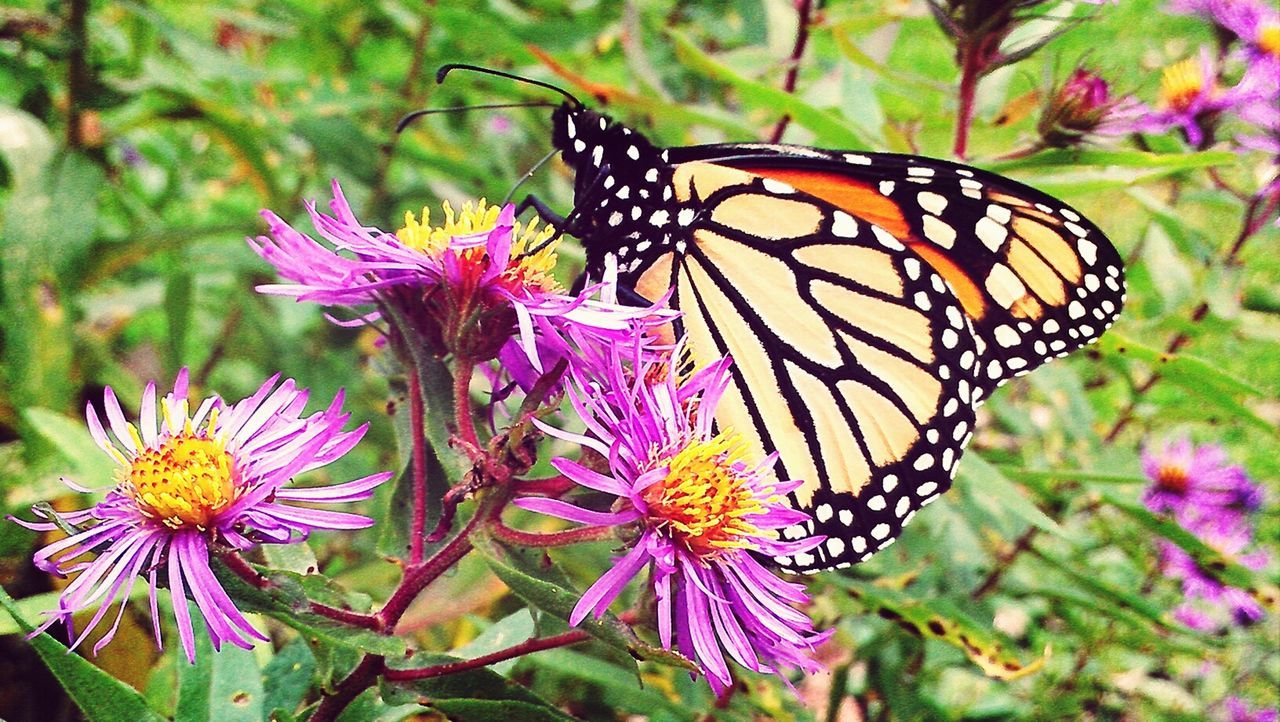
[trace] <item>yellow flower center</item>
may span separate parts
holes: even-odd
[[[129,465],[122,484],[123,490],[134,499],[144,514],[174,529],[190,526],[202,529],[208,527],[218,514],[236,498],[233,459],[220,440],[196,436],[188,430],[166,440],[158,448],[145,450]]]
[[[1163,70],[1160,95],[1164,103],[1169,107],[1176,110],[1185,110],[1204,90],[1204,74],[1199,59],[1189,58],[1168,66]]]
[[[1183,494],[1188,490],[1189,476],[1186,468],[1179,465],[1162,464],[1157,472],[1155,481],[1158,486],[1162,488],[1177,494]]]
[[[1262,50],[1275,57],[1280,58],[1280,24],[1273,25],[1263,25],[1258,32],[1257,44]]]
[[[667,477],[644,490],[644,499],[659,527],[696,555],[713,555],[724,550],[748,546],[747,537],[761,535],[760,531],[748,518],[764,511],[764,503],[749,485],[747,475],[753,470],[747,465],[748,447],[742,437],[730,430],[709,440],[692,442],[670,459]]]
[[[439,256],[452,246],[455,237],[487,233],[495,227],[501,208],[487,205],[483,198],[473,206],[469,201],[465,203],[457,216],[448,201],[443,202],[444,222],[437,227],[430,224],[430,208],[423,207],[420,221],[410,212],[405,212],[405,226],[395,233],[401,243],[428,256]],[[541,226],[535,222],[525,227],[518,221],[513,226],[510,260],[500,279],[506,284],[545,291],[557,290],[558,286],[550,274],[556,262],[555,249],[559,242],[542,245],[555,234],[551,225]],[[490,261],[484,242],[463,248],[454,248],[463,264],[483,270]],[[525,254],[534,248],[536,252]]]

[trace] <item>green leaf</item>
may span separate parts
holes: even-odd
[[[212,567],[218,579],[240,609],[269,615],[301,633],[309,640],[384,656],[403,655],[407,647],[402,639],[346,624],[316,614],[309,609],[312,601],[340,607],[347,605],[347,594],[321,574],[301,575],[286,571],[258,569],[271,583],[267,589],[258,589],[230,571],[221,562],[215,562]]]
[[[629,670],[568,649],[554,649],[529,657],[530,665],[540,670],[551,671],[580,683],[585,682],[599,689],[603,704],[620,711],[646,715],[661,711],[683,720],[697,719],[700,715],[696,710],[680,706],[653,689],[638,686]]]
[[[297,639],[277,652],[262,670],[265,694],[262,709],[269,713],[279,709],[291,714],[301,705],[313,683],[318,663],[304,640]]]
[[[1105,502],[1121,511],[1144,528],[1174,543],[1192,557],[1199,569],[1225,584],[1252,592],[1257,590],[1259,581],[1255,573],[1206,544],[1193,534],[1174,521],[1155,514],[1138,504],[1104,493],[1101,497]]]
[[[1047,659],[1047,654],[1025,664],[1008,650],[1009,644],[943,599],[918,599],[901,592],[847,577],[836,577],[831,582],[845,590],[869,611],[921,637],[936,639],[958,648],[988,676],[1010,681],[1039,671]]]
[[[451,650],[450,654],[463,659],[478,657],[505,649],[536,636],[536,626],[532,610],[521,609],[492,624],[473,640],[466,644]],[[495,672],[505,675],[518,660],[517,657],[488,666]]]
[[[532,722],[566,722],[574,718],[549,705],[510,700],[450,699],[433,701],[430,706],[446,715],[451,722],[496,722],[502,720],[516,720]]]
[[[71,418],[49,409],[38,407],[29,407],[23,410],[24,419],[30,428],[46,440],[72,466],[67,476],[81,486],[97,489],[109,489],[114,483],[113,470],[117,466],[96,443],[82,420]]]
[[[31,619],[38,618],[42,613],[56,609],[61,592],[55,591],[35,595],[18,600],[14,603],[19,616],[23,619]],[[13,616],[6,616],[0,619],[0,636],[15,634],[26,631]],[[130,601],[145,598],[150,590],[146,584],[134,584],[127,597]]]
[[[1167,353],[1145,346],[1113,332],[1103,336],[1092,348],[1105,357],[1137,359],[1144,362],[1165,379],[1238,418],[1274,435],[1279,433],[1274,425],[1243,404],[1237,397],[1263,395],[1257,388],[1221,370],[1219,366],[1191,356]]]
[[[1033,544],[1029,551],[1038,559],[1065,575],[1072,583],[1098,597],[1126,608],[1144,617],[1149,621],[1165,628],[1169,625],[1166,610],[1142,596],[1117,587],[1100,579],[1094,574],[1078,569],[1068,561],[1061,559]]]
[[[1172,170],[1189,170],[1236,163],[1237,156],[1229,151],[1206,151],[1194,153],[1160,154],[1134,150],[1070,149],[1051,149],[1023,158],[979,164],[985,169],[999,173],[1020,169],[1050,167],[1108,166]]]
[[[178,663],[179,690],[175,718],[187,722],[256,722],[264,718],[263,703],[264,699],[263,680],[256,660],[252,651],[228,644],[219,651],[215,651],[199,614],[193,604],[192,615],[196,645],[196,663],[192,665],[183,660]]]
[[[561,722],[573,719],[553,707],[529,689],[509,680],[487,668],[481,667],[461,672],[418,680],[398,682],[381,681],[382,697],[389,705],[413,702],[428,703],[433,706],[444,700],[483,700],[520,703],[541,710],[546,716],[538,719],[551,719]],[[388,667],[394,669],[406,669],[423,668],[459,662],[461,658],[438,653],[420,652],[408,658],[388,659]]]
[[[138,692],[76,654],[72,653],[45,632],[27,640],[90,722],[118,722],[123,719],[132,722],[165,722],[165,718],[150,708]],[[0,587],[0,604],[24,633],[30,633],[33,628],[23,616],[16,602]]]
[[[1000,469],[975,452],[970,452],[960,466],[959,476],[974,502],[996,515],[1011,515],[1037,528],[1054,535],[1061,536],[1063,532],[1059,524],[1046,514],[1030,500],[1020,487],[1005,476]]]
[[[452,375],[443,361],[430,353],[426,342],[407,319],[403,318],[393,306],[388,305],[383,310],[389,322],[395,325],[402,336],[421,383],[424,407],[424,433],[449,482],[458,482],[470,468],[470,462],[461,454],[452,450],[450,443],[452,432],[448,424],[454,417]]]
[[[743,100],[749,104],[776,112],[790,115],[796,123],[817,134],[817,143],[851,150],[866,149],[874,146],[867,134],[834,115],[805,103],[794,95],[767,84],[745,78],[707,54],[686,36],[678,31],[669,28],[667,33],[675,42],[676,54],[686,66],[711,78],[728,83],[741,93]]]
[[[379,148],[348,115],[330,116],[307,116],[298,118],[292,125],[292,130],[307,141],[315,150],[317,157],[342,169],[365,185],[371,185],[377,182],[377,167],[379,160]]]
[[[522,549],[510,549],[480,532],[471,536],[475,550],[481,554],[494,574],[508,586],[514,594],[532,606],[567,622],[581,594],[577,592],[556,568],[539,569],[525,557],[530,552]],[[625,652],[642,644],[627,625],[609,612],[597,619],[589,615],[578,626],[614,649]],[[638,674],[635,662],[631,659],[630,666]]]

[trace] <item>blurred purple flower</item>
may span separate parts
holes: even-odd
[[[777,455],[754,457],[749,443],[731,431],[716,433],[713,427],[714,409],[730,383],[728,358],[682,379],[679,362],[654,362],[613,350],[606,365],[573,373],[568,397],[591,435],[580,435],[543,426],[549,434],[581,444],[609,460],[608,475],[561,457],[552,461],[556,469],[580,485],[618,498],[606,513],[547,498],[517,498],[518,506],[583,524],[602,526],[626,525],[637,530],[627,553],[582,596],[569,621],[576,624],[590,614],[601,616],[630,580],[648,566],[656,602],[660,642],[696,661],[718,695],[733,683],[725,654],[745,668],[774,674],[786,666],[811,672],[820,668],[810,652],[831,634],[814,632],[811,620],[794,607],[808,601],[803,586],[778,579],[757,560],[756,554],[771,557],[801,554],[823,540],[781,541],[775,531],[809,518],[786,505],[785,495],[800,486],[800,481],[778,481],[772,472]]]
[[[1140,132],[1159,133],[1180,127],[1191,145],[1197,148],[1203,146],[1223,113],[1229,111],[1238,111],[1259,99],[1259,89],[1249,82],[1223,89],[1219,83],[1219,66],[1211,51],[1203,47],[1198,57],[1185,59],[1166,67],[1162,72],[1159,108],[1151,109],[1133,124],[1133,129]]]
[[[1144,449],[1142,457],[1143,471],[1153,484],[1144,492],[1143,501],[1153,512],[1169,514],[1184,528],[1224,557],[1252,570],[1261,569],[1269,560],[1263,551],[1248,551],[1254,534],[1247,515],[1260,508],[1263,501],[1262,489],[1248,478],[1240,466],[1229,464],[1225,451],[1219,446],[1210,444],[1196,446],[1186,439]],[[1185,602],[1175,610],[1175,618],[1192,628],[1208,631],[1220,628],[1224,622],[1242,625],[1253,624],[1265,615],[1262,606],[1244,590],[1225,585],[1201,567],[1181,548],[1168,540],[1159,540],[1158,545],[1161,571],[1166,577],[1181,581]]]
[[[1158,446],[1148,445],[1142,452],[1142,471],[1153,482],[1143,494],[1143,502],[1152,512],[1172,514],[1185,524],[1191,519],[1213,514],[1213,509],[1251,511],[1260,505],[1260,489],[1250,481],[1239,466],[1230,464],[1221,446],[1210,444],[1196,446],[1186,438]]]
[[[99,624],[113,603],[121,602],[113,624],[94,646],[95,653],[112,639],[123,615],[129,593],[139,574],[148,575],[155,636],[161,642],[157,595],[161,579],[170,590],[180,641],[189,661],[194,662],[195,642],[187,601],[192,598],[205,621],[215,649],[227,642],[245,648],[268,638],[252,627],[231,601],[209,567],[214,547],[245,550],[259,543],[290,544],[306,539],[313,530],[352,530],[370,526],[374,520],[360,515],[295,506],[295,502],[329,504],[365,500],[393,474],[387,472],[332,486],[284,488],[295,475],[327,465],[347,453],[364,436],[367,426],[341,432],[351,415],[341,413],[341,391],[324,411],[301,417],[309,395],[289,378],[277,387],[278,375],[265,382],[253,395],[232,405],[215,396],[206,398],[191,413],[186,369],[177,376],[172,392],[157,401],[154,381],[146,386],[137,425],[128,422],[112,389],[105,391],[106,428],[91,404],[86,411],[89,429],[96,442],[118,465],[118,484],[94,507],[60,517],[83,530],[40,549],[33,558],[37,568],[60,576],[79,573],[62,592],[57,608],[37,632],[64,620],[73,638],[73,649]],[[98,610],[77,636],[72,626],[72,616],[96,606]],[[34,530],[51,531],[59,526],[36,510],[46,521],[18,522]],[[92,491],[66,481],[76,491]],[[91,552],[95,559],[75,561]]]
[[[260,285],[259,291],[327,305],[361,309],[357,323],[373,321],[390,307],[408,319],[436,351],[461,353],[477,360],[495,358],[507,344],[518,344],[534,372],[540,373],[570,354],[570,337],[586,343],[614,344],[633,337],[635,325],[667,323],[674,314],[651,307],[621,306],[608,291],[609,278],[575,296],[564,295],[551,274],[556,262],[553,227],[522,226],[514,219],[514,208],[465,204],[459,215],[445,202],[443,224],[431,226],[429,210],[423,209],[421,221],[406,213],[405,226],[393,234],[359,223],[335,180],[329,216],[306,204],[313,224],[329,246],[293,229],[271,211],[263,211],[272,235],[250,240],[250,245],[289,283]],[[598,292],[609,300],[593,299]]]
[[[1217,25],[1233,33],[1241,41],[1241,51],[1250,73],[1259,72],[1265,78],[1271,79],[1270,89],[1273,96],[1280,91],[1275,84],[1275,79],[1280,73],[1280,11],[1272,4],[1255,0],[1208,0],[1208,14]]]
[[[1280,710],[1273,708],[1254,709],[1244,700],[1236,696],[1232,696],[1223,701],[1226,722],[1280,722]]]

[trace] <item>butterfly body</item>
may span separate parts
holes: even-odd
[[[1116,319],[1124,296],[1121,260],[1100,230],[1061,202],[1012,180],[958,164],[915,156],[831,151],[800,146],[747,143],[660,149],[641,134],[594,111],[567,104],[555,112],[553,142],[574,171],[577,217],[568,230],[584,240],[588,276],[598,278],[616,263],[620,284],[651,300],[674,288],[671,303],[683,313],[677,324],[699,365],[727,354],[734,358],[734,382],[717,410],[717,424],[742,432],[760,455],[778,451],[781,476],[806,481],[790,498],[793,505],[812,514],[813,522],[783,530],[784,538],[827,537],[813,552],[775,561],[801,572],[848,566],[893,543],[913,514],[948,489],[973,430],[975,409],[996,386],[1095,339]]]

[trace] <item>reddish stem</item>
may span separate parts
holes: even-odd
[[[342,623],[367,629],[380,630],[382,625],[375,616],[334,607],[317,602],[309,601],[309,611],[316,614]],[[250,563],[237,553],[232,552],[220,555],[220,558],[228,568],[254,587],[260,589],[267,589],[275,585],[270,579],[257,571]]]
[[[463,558],[473,547],[468,537],[486,514],[485,509],[478,509],[458,535],[429,559],[419,565],[406,568],[403,579],[376,616],[387,629],[394,629],[395,624],[425,587]]]
[[[416,669],[387,669],[384,674],[385,679],[393,681],[412,681],[454,674],[486,666],[538,651],[576,644],[588,640],[591,635],[580,629],[574,629],[564,633],[544,638],[532,638],[514,646],[472,659]]]
[[[415,366],[411,365],[408,373],[410,401],[410,431],[412,438],[413,510],[411,534],[410,566],[417,565],[423,561],[426,518],[426,499],[427,495],[426,480],[426,449],[424,431],[424,407],[420,380]]]
[[[481,448],[474,425],[474,415],[471,404],[470,385],[474,371],[474,364],[469,358],[459,357],[456,362],[456,366],[453,389],[454,393],[455,413],[459,437],[466,443],[475,448]]]
[[[980,60],[980,54],[977,48],[968,44],[962,52],[961,78],[958,91],[959,97],[953,154],[960,159],[966,158],[970,127],[972,123],[977,84],[981,74],[983,64]]]
[[[384,658],[376,655],[366,655],[352,672],[338,684],[332,695],[325,697],[310,718],[310,722],[331,722],[337,719],[344,709],[362,692],[373,684],[384,668]]]
[[[612,527],[600,526],[583,527],[558,532],[542,533],[526,532],[508,527],[499,520],[495,519],[488,526],[494,537],[500,540],[521,546],[538,547],[553,547],[614,539]]]
[[[517,494],[522,496],[529,495],[535,495],[555,498],[563,495],[577,486],[575,482],[562,475],[552,477],[524,480],[517,480],[514,485],[514,489]]]
[[[813,0],[794,0],[798,18],[797,34],[788,63],[789,67],[784,79],[783,90],[789,94],[793,93],[797,83],[800,61],[808,42]],[[781,117],[775,127],[770,138],[770,143],[779,143],[792,117],[788,114]]]

